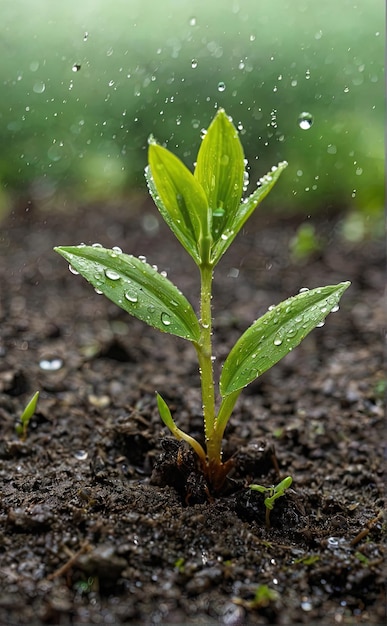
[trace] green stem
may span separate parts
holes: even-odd
[[[207,453],[209,460],[213,457],[211,450],[215,418],[215,399],[212,356],[212,327],[211,308],[212,286],[212,267],[208,264],[200,266],[201,284],[201,297],[200,308],[201,336],[197,348],[201,381],[202,399],[204,420],[205,436],[207,448]]]

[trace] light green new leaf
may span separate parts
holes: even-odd
[[[221,236],[212,247],[211,260],[214,265],[219,261],[245,223],[257,207],[267,195],[275,184],[283,171],[287,166],[287,162],[281,162],[259,180],[259,185],[255,191],[247,198],[241,202],[233,214],[227,215],[227,219],[223,225],[223,230]]]
[[[336,285],[308,290],[288,299],[271,309],[254,323],[241,337],[233,347],[224,364],[220,380],[220,391],[223,398],[243,388],[275,364],[302,341],[306,335],[325,319],[332,310],[337,310],[339,301],[343,293],[351,284],[347,281]]]
[[[199,150],[194,175],[204,190],[212,216],[212,237],[214,244],[230,229],[241,200],[244,175],[244,155],[242,146],[236,129],[223,109],[220,109],[208,129],[204,137]]]
[[[148,264],[135,257],[100,247],[88,246],[77,246],[73,247],[58,247],[54,249],[68,261],[72,269],[79,273],[99,291],[120,307],[135,317],[160,330],[197,343],[201,334],[198,320],[190,304],[173,283],[159,273]]]
[[[195,439],[177,427],[174,421],[169,408],[167,404],[160,394],[158,392],[156,395],[158,408],[161,419],[175,437],[179,440],[183,440],[187,442],[195,451],[198,455],[201,460],[205,463],[206,461],[206,456],[202,447]]]
[[[162,216],[183,246],[199,266],[202,260],[202,241],[207,240],[207,250],[210,245],[208,241],[210,234],[209,214],[206,196],[203,189],[185,165],[173,154],[161,146],[154,143],[149,145],[149,166],[146,171],[146,175],[150,193]]]

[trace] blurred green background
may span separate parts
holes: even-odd
[[[115,199],[145,188],[143,173],[147,158],[147,138],[151,132],[192,167],[200,140],[201,129],[207,127],[219,105],[225,108],[238,127],[249,164],[251,185],[274,164],[286,158],[290,165],[268,202],[281,210],[309,212],[329,209],[359,211],[371,228],[383,205],[384,7],[383,0],[221,0],[217,1],[151,0],[68,0],[64,3],[45,0],[14,0],[1,6],[1,49],[0,162],[1,204],[6,207],[15,194],[27,194],[39,205],[47,207],[99,199]]]

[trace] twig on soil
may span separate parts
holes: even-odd
[[[81,554],[90,550],[91,546],[87,540],[81,545],[79,550],[74,554],[71,557],[65,564],[52,573],[47,577],[48,580],[52,580],[65,574],[75,563]]]
[[[351,546],[354,546],[360,542],[363,538],[367,536],[374,525],[381,519],[383,515],[383,511],[380,511],[376,517],[371,520],[367,523],[365,528],[364,528],[354,537],[350,543]]]

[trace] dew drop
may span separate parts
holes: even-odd
[[[273,342],[275,346],[280,346],[282,343],[282,339],[278,337],[276,338],[275,338]]]
[[[298,120],[298,126],[303,130],[309,130],[313,124],[314,120],[313,116],[308,112],[303,112],[299,115]]]
[[[119,246],[115,246],[111,249],[117,254],[122,254],[122,250]]]
[[[106,269],[105,272],[106,277],[110,279],[111,280],[116,281],[120,279],[120,275],[116,272],[115,271],[110,269]]]
[[[68,267],[68,268],[72,274],[77,275],[79,275],[79,273],[70,263]]]
[[[300,288],[299,293],[305,293],[309,291],[309,288],[305,287],[301,287],[303,288]]]
[[[97,248],[101,248],[103,247],[102,244],[101,244],[97,242],[95,243],[94,244],[93,242],[92,247]]]
[[[324,320],[320,321],[316,326],[316,328],[320,328],[324,326],[325,322]]]
[[[129,291],[124,293],[126,300],[127,300],[132,303],[137,303],[138,301],[138,297],[136,293],[132,291]]]
[[[44,370],[45,371],[56,371],[60,370],[63,366],[63,364],[64,364],[62,359],[58,357],[53,357],[55,358],[48,359],[44,359],[40,360],[39,365],[40,369]]]
[[[81,449],[74,452],[74,457],[78,460],[86,460],[88,457],[88,452],[82,449]]]
[[[339,306],[337,303],[333,308],[332,306],[331,312],[334,313],[338,311],[340,307]]]
[[[147,261],[147,260],[146,256],[142,255],[139,255],[138,258],[141,262],[146,263]]]
[[[164,326],[169,326],[171,323],[171,319],[169,314],[165,312],[162,312],[161,315],[161,321]]]
[[[167,277],[167,272],[166,270],[162,270],[160,273],[161,276],[165,278]]]
[[[296,335],[298,331],[297,328],[289,328],[287,332],[287,336],[290,338],[295,336]]]
[[[103,291],[99,290],[101,289],[95,288],[94,290],[96,294],[101,295],[103,294]]]
[[[224,92],[226,88],[226,87],[225,83],[221,81],[220,83],[219,81],[217,88],[219,92]]]
[[[223,217],[225,214],[225,212],[224,208],[220,207],[213,211],[213,217]]]

